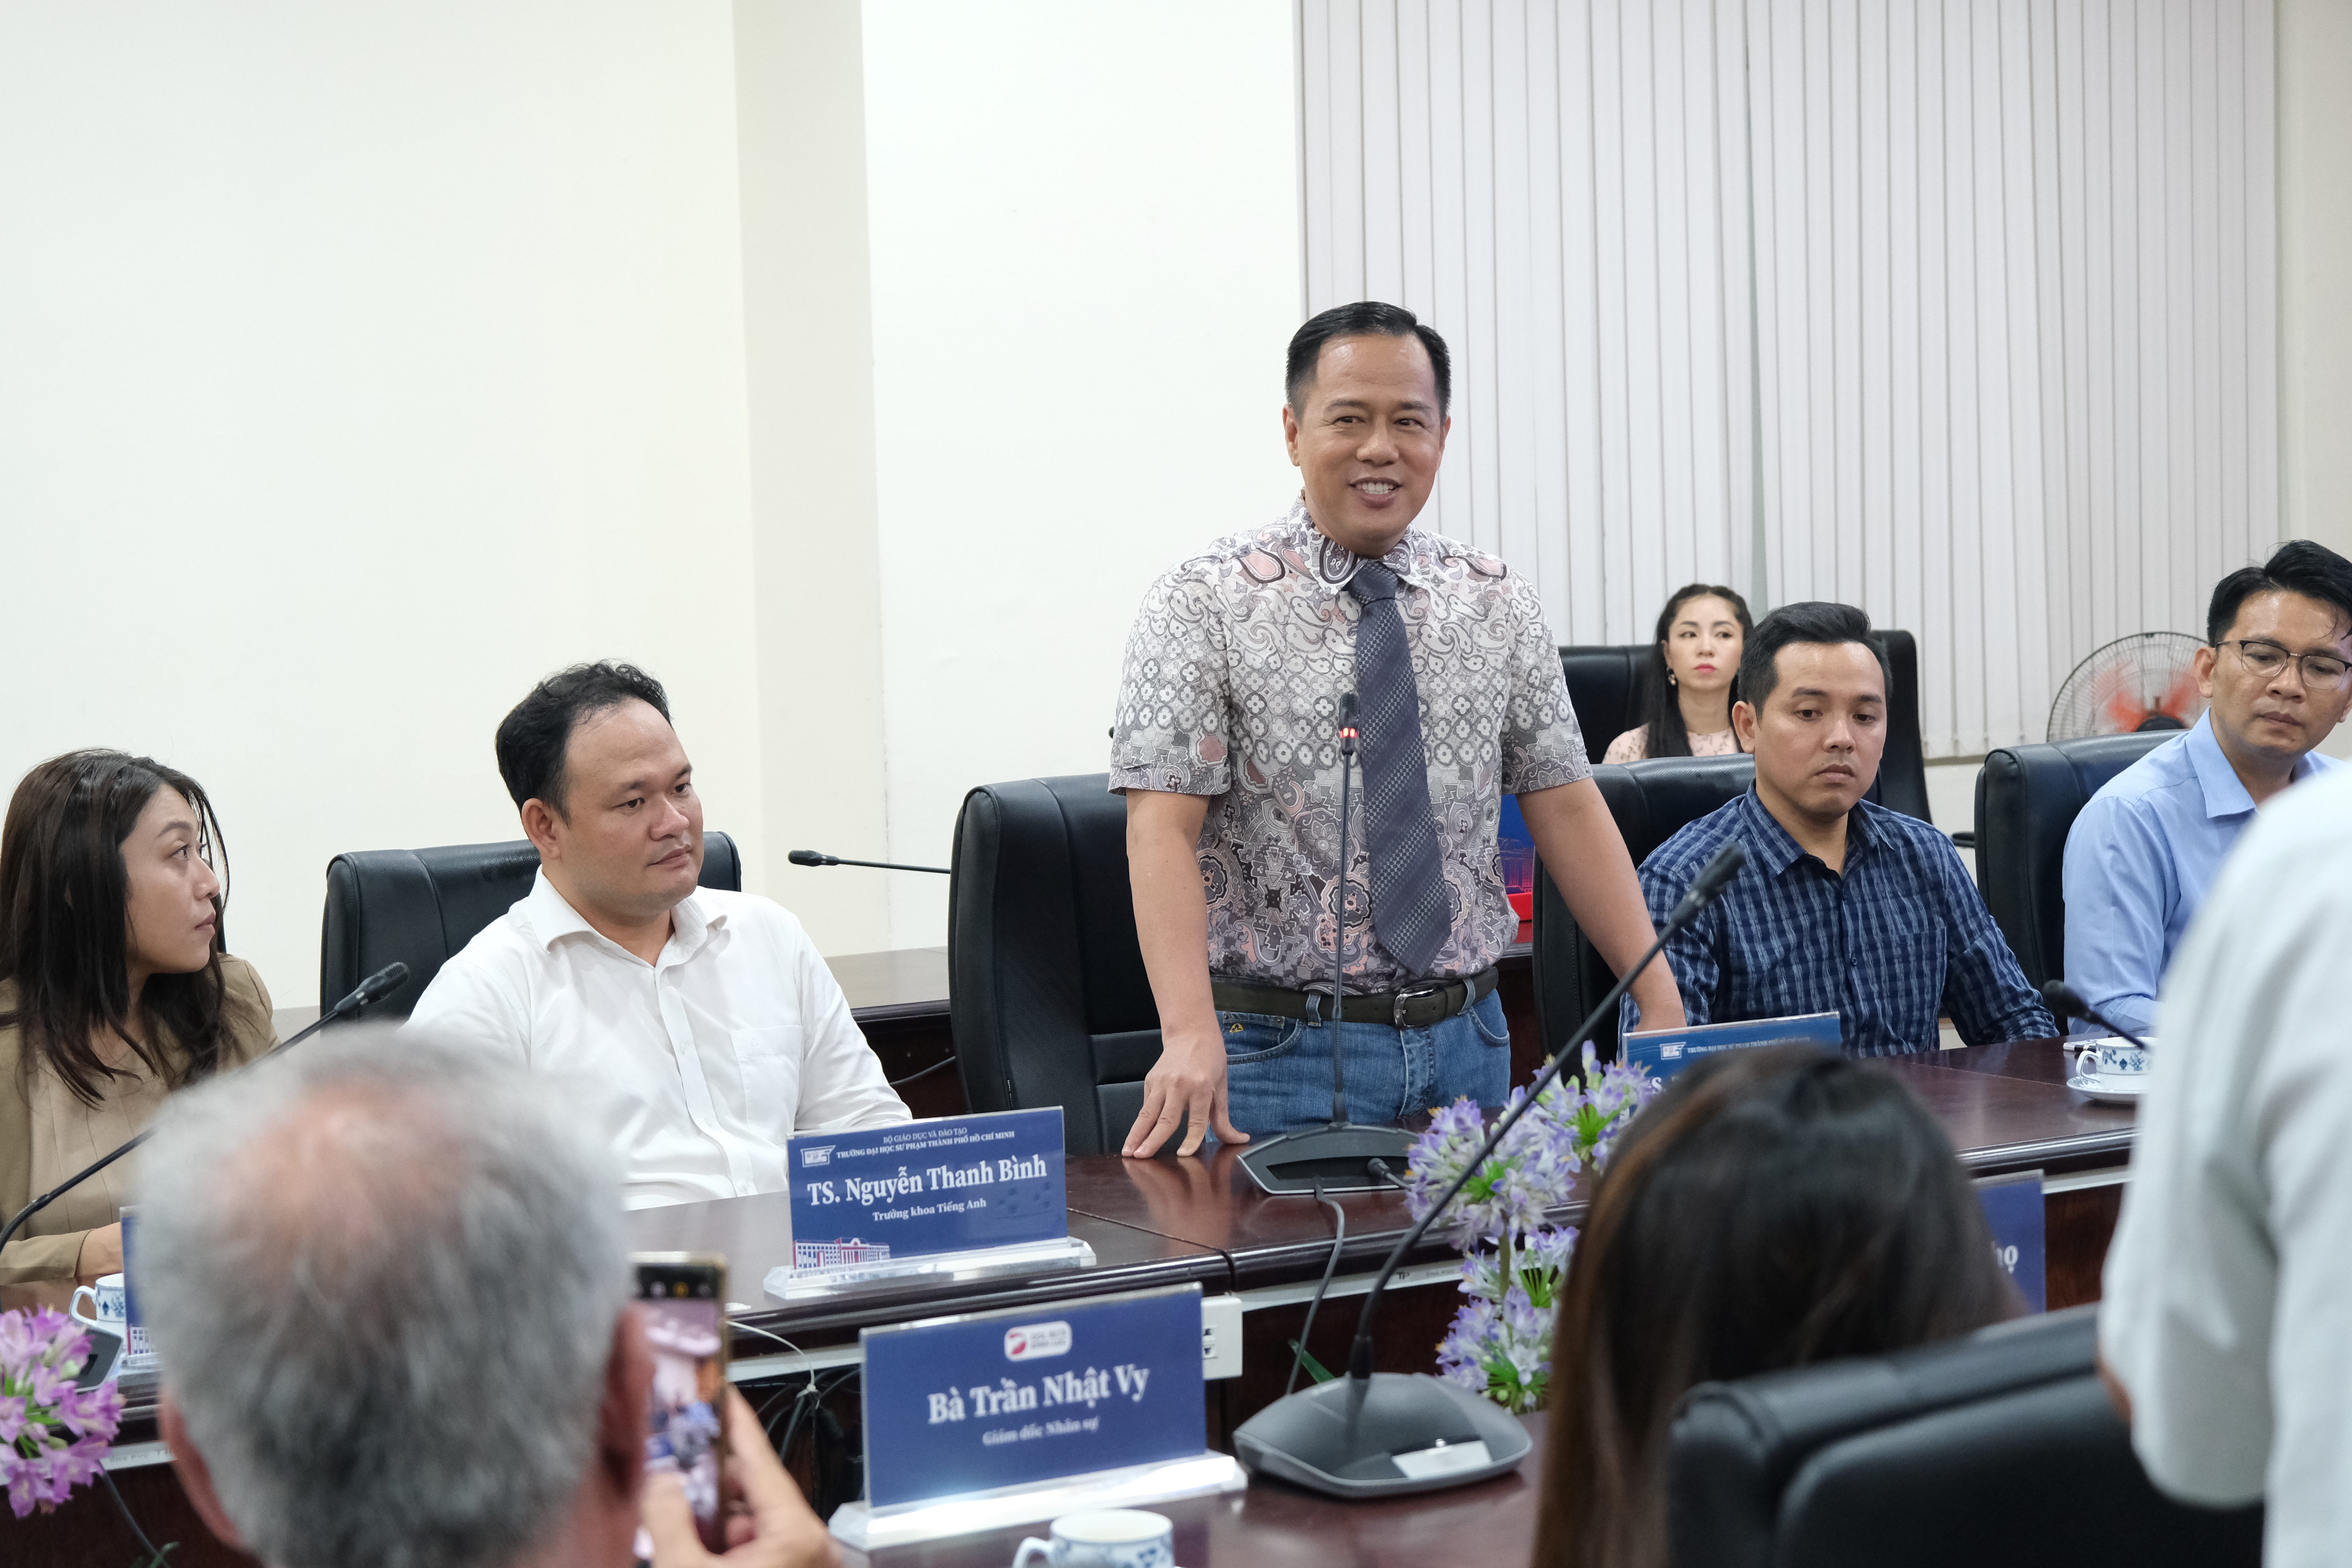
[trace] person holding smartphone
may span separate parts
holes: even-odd
[[[722,1563],[733,1568],[814,1568],[838,1563],[838,1552],[773,1451],[748,1403],[731,1386],[726,1393],[725,1415],[730,1458],[722,1474],[721,1495],[727,1534],[726,1549],[715,1551],[703,1542],[682,1477],[675,1474],[648,1476],[642,1499],[642,1523],[652,1542],[654,1568],[698,1568],[701,1564]]]
[[[432,1037],[362,1024],[264,1065],[184,1090],[165,1105],[140,1170],[139,1287],[163,1367],[158,1419],[188,1499],[217,1538],[275,1568],[299,1562],[383,1568],[415,1561],[422,1542],[444,1568],[631,1564],[641,1522],[659,1568],[831,1568],[836,1551],[739,1394],[723,1395],[730,1458],[719,1479],[721,1529],[701,1541],[678,1474],[647,1478],[647,1412],[658,1373],[646,1310],[631,1293],[619,1164],[613,1152],[540,1079]]]

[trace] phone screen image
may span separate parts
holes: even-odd
[[[725,1550],[721,1473],[726,1453],[722,1418],[726,1377],[723,1265],[711,1260],[639,1259],[636,1266],[638,1302],[654,1363],[646,1432],[646,1468],[648,1475],[673,1473],[678,1475],[705,1546]]]

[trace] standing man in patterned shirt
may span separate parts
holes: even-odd
[[[1739,841],[1748,857],[1736,879],[1667,945],[1689,1023],[1704,1024],[1837,1012],[1848,1056],[1879,1056],[1937,1048],[1939,1016],[1948,1014],[1968,1045],[2056,1035],[2059,1028],[2032,991],[1948,837],[1928,824],[1863,799],[1875,781],[1886,735],[1886,672],[1864,612],[1849,605],[1814,602],[1783,606],[1757,626],[1743,652],[1732,719],[1742,747],[1756,757],[1753,790],[1668,837],[1643,864],[1642,880],[1651,910],[1662,920],[1725,840]]]
[[[1140,945],[1161,1021],[1162,1048],[1123,1152],[1148,1158],[1181,1130],[1181,1151],[1311,1125],[1330,1115],[1333,1037],[1344,1050],[1349,1117],[1378,1124],[1465,1096],[1492,1107],[1508,1092],[1509,1039],[1495,989],[1496,961],[1517,935],[1496,846],[1502,793],[1516,793],[1538,852],[1605,959],[1623,968],[1654,940],[1628,853],[1595,784],[1535,590],[1494,556],[1412,526],[1430,495],[1449,428],[1450,363],[1444,340],[1402,308],[1366,301],[1325,311],[1301,327],[1289,344],[1284,432],[1304,493],[1274,525],[1228,536],[1162,576],[1147,594],[1127,649],[1109,783],[1128,797],[1129,863]],[[1338,878],[1341,698],[1360,700],[1361,753],[1345,880]],[[1634,986],[1653,1017],[1680,1016],[1675,983],[1661,960]],[[1335,942],[1343,947],[1346,998],[1336,1030],[1328,1007]]]

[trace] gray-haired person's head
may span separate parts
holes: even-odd
[[[566,1119],[545,1080],[471,1060],[424,1037],[373,1026],[351,1029],[173,1097],[142,1157],[136,1281],[170,1391],[225,1512],[255,1553],[276,1568],[487,1568],[512,1561],[554,1526],[589,1468],[626,1271],[618,1173],[608,1151]]]

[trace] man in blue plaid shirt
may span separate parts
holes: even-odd
[[[1837,1012],[1849,1056],[1879,1056],[1936,1048],[1939,1016],[1948,1015],[1968,1044],[2057,1035],[2058,1026],[2034,994],[1948,837],[1930,825],[1862,799],[1875,779],[1885,743],[1886,673],[1864,613],[1849,605],[1806,602],[1777,610],[1756,627],[1743,652],[1733,720],[1742,748],[1756,757],[1753,790],[1676,833],[1646,859],[1640,873],[1652,917],[1661,927],[1702,866],[1726,839],[1738,839],[1748,857],[1736,881],[1665,949],[1691,1025]],[[1623,1016],[1629,1029],[1639,1016],[1628,1001]]]

